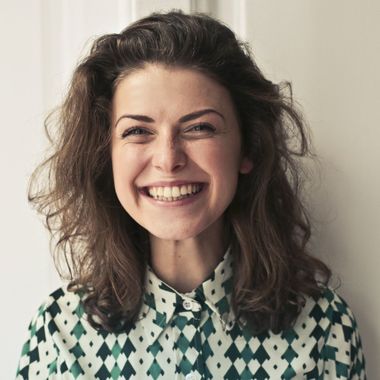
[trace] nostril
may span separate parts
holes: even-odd
[[[183,168],[186,164],[187,159],[182,149],[173,144],[168,147],[167,149],[157,152],[152,160],[153,167],[159,168],[164,171],[170,172],[174,172]]]

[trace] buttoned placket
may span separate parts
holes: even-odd
[[[177,301],[176,310],[173,316],[174,319],[178,315],[185,316],[188,321],[187,326],[192,326],[194,329],[194,334],[189,341],[193,341],[195,351],[197,356],[193,364],[193,368],[187,373],[178,374],[176,379],[181,380],[200,380],[204,378],[203,376],[205,372],[205,361],[203,355],[200,326],[202,317],[202,313],[206,312],[205,305],[202,299],[195,299],[180,295],[181,299]]]
[[[202,317],[202,313],[207,313],[207,307],[218,316],[222,325],[223,331],[229,332],[234,328],[235,320],[233,313],[227,313],[221,317],[219,312],[212,303],[207,302],[203,296],[201,299],[183,298],[181,302],[176,306],[176,311],[180,313],[181,307],[185,310],[192,313],[188,323],[195,327],[195,333],[194,340],[197,352],[199,353],[194,366],[195,368],[186,374],[185,377],[177,376],[175,380],[201,380],[205,378],[205,360],[203,354],[200,326]],[[177,315],[175,311],[173,318]]]
[[[213,275],[199,287],[188,293],[181,293],[159,279],[150,268],[146,279],[145,302],[148,307],[150,316],[146,319],[153,322],[144,324],[145,317],[141,319],[148,345],[153,345],[160,337],[166,326],[173,332],[173,339],[177,356],[175,380],[184,380],[188,379],[201,380],[209,377],[206,365],[206,357],[203,351],[202,339],[203,333],[200,326],[205,322],[204,318],[211,318],[219,321],[222,330],[228,333],[232,330],[235,324],[234,312],[227,305],[231,303],[229,297],[231,286],[227,282],[231,275],[231,258],[227,252],[224,257],[225,261]]]

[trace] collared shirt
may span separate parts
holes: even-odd
[[[270,331],[256,335],[251,334],[244,322],[236,319],[231,304],[233,265],[233,254],[228,250],[214,271],[199,287],[188,293],[180,293],[158,278],[148,265],[145,280],[144,300],[137,322],[129,331],[121,333],[110,333],[95,330],[87,321],[79,295],[62,288],[53,293],[40,308],[29,327],[29,337],[23,348],[16,379],[168,379],[179,380],[222,379],[365,379],[365,365],[360,338],[354,316],[344,300],[328,288],[318,300],[307,298],[306,304],[298,317],[294,327],[277,334]]]

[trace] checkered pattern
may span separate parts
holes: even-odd
[[[23,348],[16,379],[201,379],[243,379],[365,379],[365,363],[355,318],[345,302],[330,288],[318,300],[308,299],[294,327],[277,335],[270,331],[257,335],[252,335],[241,321],[236,321],[231,306],[232,274],[232,253],[228,251],[210,277],[192,292],[182,294],[160,280],[148,265],[147,270],[144,301],[137,323],[126,332],[114,334],[94,330],[89,324],[81,304],[81,296],[61,288],[54,292],[40,308],[29,326],[29,337]]]

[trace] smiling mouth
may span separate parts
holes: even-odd
[[[168,187],[146,187],[142,188],[143,194],[152,198],[156,200],[167,202],[173,202],[192,197],[199,193],[203,190],[205,183],[196,183],[187,185]]]

